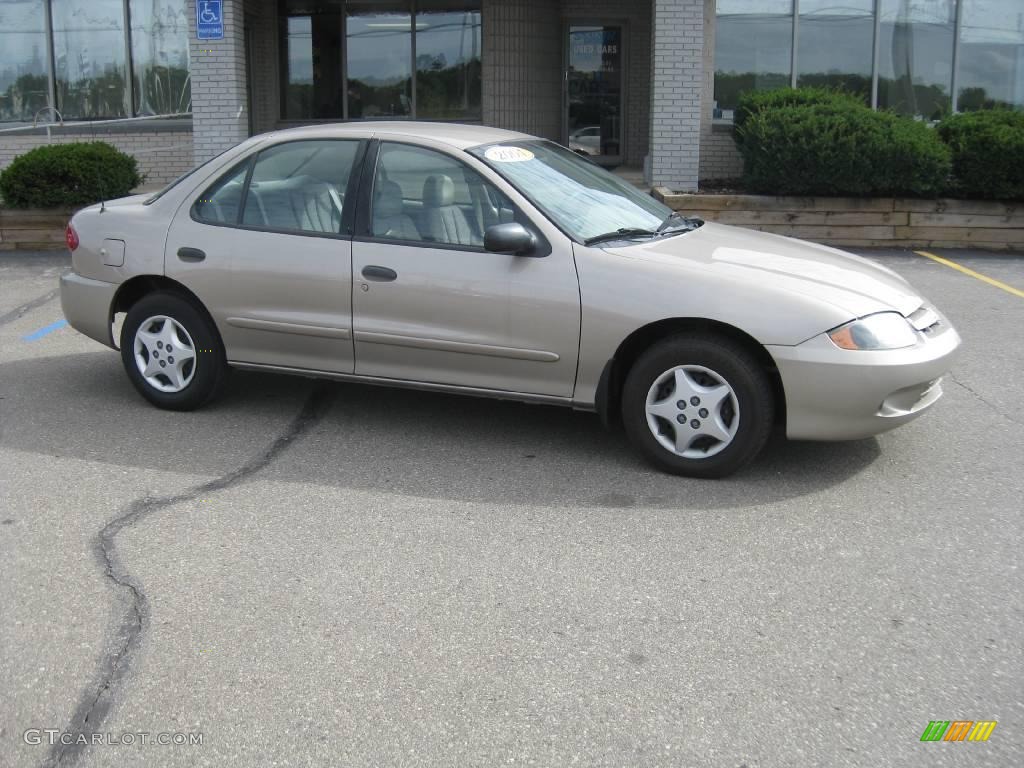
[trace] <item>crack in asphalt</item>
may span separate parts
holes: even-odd
[[[18,319],[30,311],[44,305],[57,297],[59,291],[55,289],[39,297],[19,306],[0,316],[0,326],[5,325]]]
[[[1015,424],[1024,425],[1024,422],[1019,421],[1003,411],[984,397],[970,386],[959,379],[953,371],[950,371],[950,377],[954,382],[973,396],[989,408],[998,415]]]
[[[173,495],[141,498],[130,502],[120,515],[106,524],[100,531],[95,542],[96,554],[107,578],[130,593],[131,605],[123,619],[113,649],[100,661],[99,685],[84,692],[65,732],[71,735],[70,744],[55,743],[43,764],[47,768],[71,764],[86,747],[112,708],[114,695],[128,673],[132,657],[139,648],[149,615],[149,602],[140,585],[125,568],[117,551],[115,539],[121,531],[162,510],[235,485],[263,469],[282,454],[295,441],[321,420],[331,401],[329,389],[324,384],[317,384],[304,403],[302,408],[282,433],[262,452],[237,469],[209,481]],[[78,734],[84,734],[84,743],[78,743]]]

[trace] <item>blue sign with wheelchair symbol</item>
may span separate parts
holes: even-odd
[[[196,0],[197,26],[197,39],[204,40],[220,39],[224,38],[223,7],[222,0]]]

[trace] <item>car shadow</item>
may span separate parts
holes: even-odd
[[[776,433],[756,462],[726,481],[705,481],[674,477],[652,469],[630,449],[622,432],[605,430],[595,415],[563,408],[335,382],[314,382],[304,378],[235,371],[223,398],[202,410],[185,414],[160,411],[142,400],[125,377],[116,353],[102,352],[20,360],[0,365],[0,445],[16,450],[164,471],[215,476],[232,471],[277,436],[317,387],[330,403],[316,424],[260,474],[261,479],[316,484],[458,501],[557,506],[711,508],[759,506],[820,491],[851,478],[872,464],[880,453],[877,439],[840,443],[791,443]]]

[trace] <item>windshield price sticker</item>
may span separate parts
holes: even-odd
[[[534,159],[534,154],[529,150],[524,148],[511,146],[489,147],[484,154],[485,158],[491,161],[501,163],[526,161]]]

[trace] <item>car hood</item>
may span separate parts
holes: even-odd
[[[776,290],[797,293],[830,303],[854,317],[895,310],[907,317],[922,305],[924,299],[905,280],[891,270],[862,257],[833,248],[796,239],[741,228],[707,222],[690,233],[608,249],[623,257],[674,262],[704,271],[708,270],[729,281],[744,280]]]

